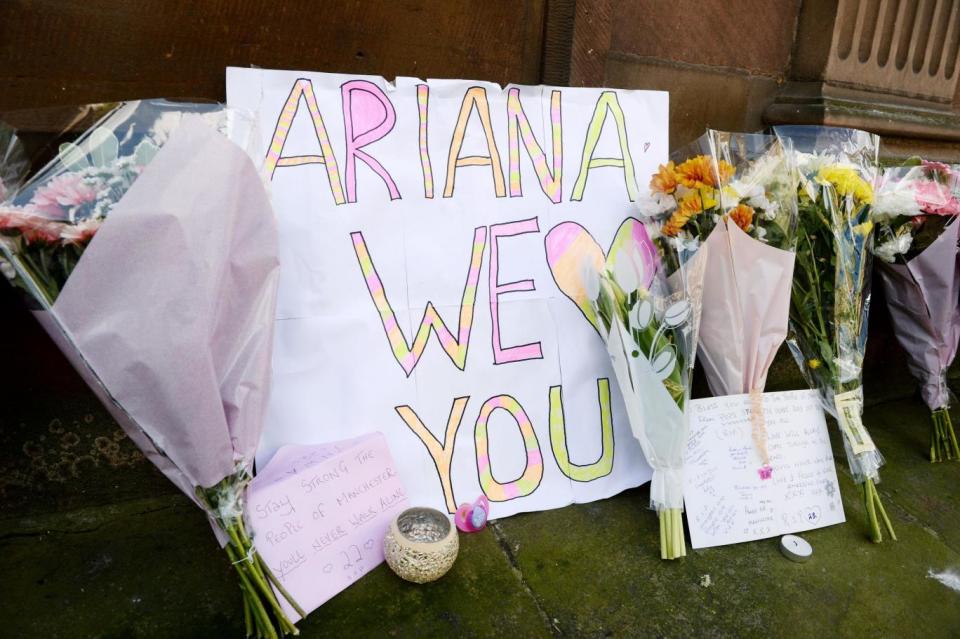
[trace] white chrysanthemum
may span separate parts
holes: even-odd
[[[659,193],[642,195],[637,203],[637,205],[642,215],[652,217],[668,212],[676,208],[676,203],[672,196]]]
[[[886,185],[877,191],[874,198],[872,213],[875,221],[885,221],[898,216],[915,216],[921,212],[912,183],[899,182]]]
[[[875,247],[874,252],[877,257],[889,263],[895,262],[897,255],[905,254],[911,248],[913,237],[908,233],[904,233],[893,238]]]
[[[739,199],[743,200],[765,194],[762,183],[746,179],[742,180],[734,180],[727,187],[733,190]]]
[[[768,221],[772,221],[776,218],[780,211],[780,206],[778,202],[774,202],[768,201],[768,205],[762,209],[763,211],[763,218]]]
[[[752,162],[749,169],[744,177],[744,181],[757,185],[763,185],[767,184],[773,180],[775,175],[783,174],[786,170],[784,165],[786,157],[782,153],[777,150],[771,150],[759,158]]]
[[[808,175],[816,174],[822,166],[828,165],[833,163],[830,158],[814,153],[795,152],[795,157],[796,165],[801,174]]]

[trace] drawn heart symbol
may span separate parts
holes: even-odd
[[[619,285],[629,293],[640,287],[649,288],[659,264],[656,250],[643,224],[632,216],[623,221],[615,235],[609,249],[606,253],[585,228],[574,222],[564,222],[551,229],[544,238],[548,263],[554,280],[561,292],[575,304],[597,331],[601,331],[591,298],[597,293],[587,289],[596,287],[596,276],[602,271],[612,272]]]

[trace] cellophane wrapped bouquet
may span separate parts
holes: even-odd
[[[699,357],[712,393],[716,395],[750,394],[752,399],[751,422],[760,478],[769,480],[773,471],[767,449],[762,397],[768,371],[787,334],[790,288],[793,272],[796,223],[796,177],[792,159],[776,136],[710,130],[694,143],[671,154],[672,161],[661,166],[650,182],[651,200],[647,206],[667,217],[661,232],[681,243],[703,261],[702,313],[699,325]]]
[[[825,410],[835,418],[841,430],[850,471],[855,482],[861,486],[871,539],[876,543],[883,540],[881,523],[893,539],[897,539],[876,488],[884,460],[863,424],[862,366],[867,337],[873,231],[871,209],[874,199],[874,184],[877,176],[879,139],[874,135],[854,129],[806,126],[775,127],[775,132],[793,152],[798,172],[798,240],[791,300],[789,346],[806,380],[820,394]]]
[[[686,406],[689,400],[691,375],[695,359],[697,301],[685,285],[683,268],[670,280],[664,265],[669,262],[679,263],[673,238],[658,239],[658,224],[628,218],[620,227],[605,261],[598,256],[570,250],[565,264],[559,266],[579,275],[578,302],[605,342],[625,404],[631,429],[653,471],[650,500],[659,517],[661,555],[662,559],[676,559],[686,554],[682,517],[683,505],[683,465],[688,429]],[[546,238],[548,244],[576,247],[580,226],[566,222],[554,228]]]
[[[257,552],[244,524],[244,489],[250,477],[268,391],[278,268],[275,221],[261,178],[244,150],[226,138],[253,140],[251,117],[215,104],[180,104],[160,100],[121,103],[106,109],[94,127],[60,145],[53,160],[5,198],[0,210],[0,240],[4,275],[25,292],[38,320],[138,447],[180,489],[205,510],[240,579],[248,634],[273,637],[297,631],[276,598],[287,595]]]
[[[909,369],[920,383],[921,396],[931,411],[930,458],[932,462],[960,458],[960,449],[949,412],[950,393],[946,381],[947,371],[956,355],[960,338],[960,256],[958,252],[958,216],[960,212],[960,167],[917,159],[906,166],[885,169],[877,189],[873,210],[873,218],[876,224],[875,263],[883,286],[895,336],[906,352]]]

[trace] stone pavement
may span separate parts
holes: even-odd
[[[418,587],[399,580],[383,565],[300,623],[303,636],[609,637],[622,636],[912,636],[943,637],[960,635],[960,594],[929,577],[928,572],[960,571],[960,463],[929,464],[923,456],[928,435],[925,408],[908,398],[874,404],[865,417],[887,461],[880,490],[901,540],[874,545],[865,540],[859,495],[838,458],[847,524],[805,534],[816,551],[810,564],[790,563],[779,554],[776,539],[690,553],[684,561],[664,562],[658,559],[658,529],[645,486],[599,502],[500,520],[478,535],[461,536],[462,549],[454,569],[438,583]],[[89,395],[45,397],[35,393],[28,402],[6,407],[0,422],[0,515],[1,635],[12,637],[201,637],[240,636],[242,629],[240,598],[230,566],[217,547],[203,515],[148,464]]]

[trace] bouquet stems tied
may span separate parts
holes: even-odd
[[[960,449],[949,412],[948,407],[941,407],[931,413],[932,426],[931,431],[930,462],[940,462],[946,460],[960,460]]]
[[[196,494],[228,539],[225,550],[239,578],[243,599],[246,636],[270,639],[277,639],[288,634],[298,635],[299,631],[286,615],[271,585],[282,595],[302,619],[307,614],[286,590],[257,552],[243,522],[242,493],[251,477],[243,470],[235,475],[226,478],[211,488],[197,488]]]
[[[678,508],[666,508],[659,510],[661,558],[669,560],[677,559],[686,556],[685,538],[683,529],[682,510]]]

